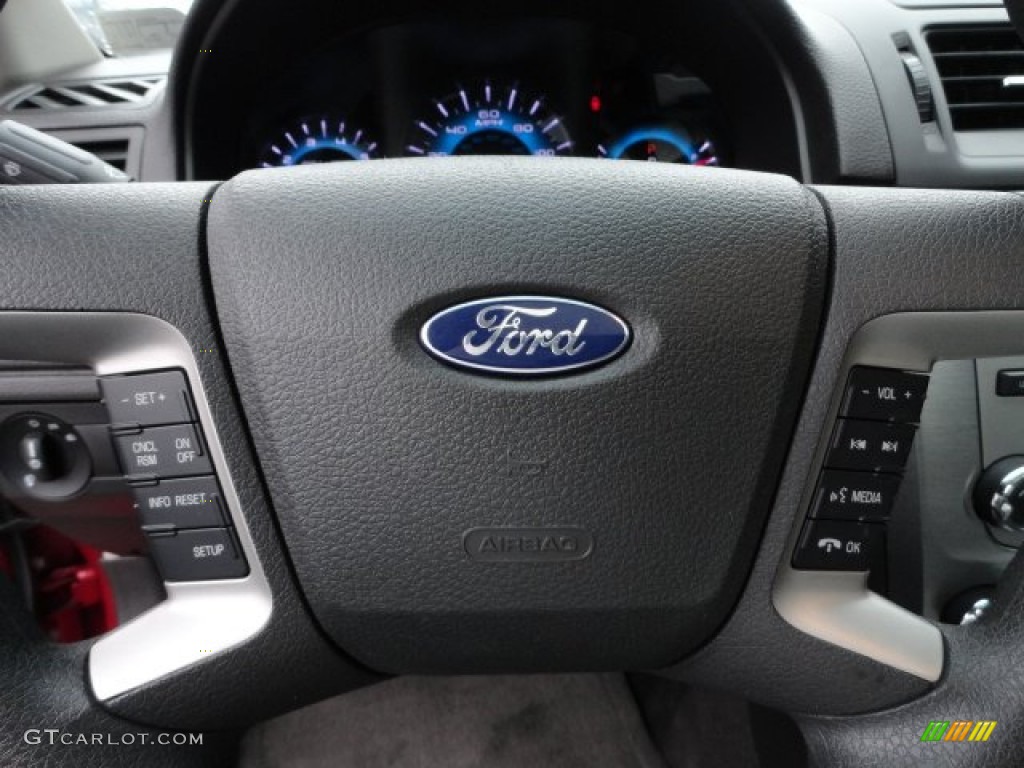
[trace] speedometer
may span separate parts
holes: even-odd
[[[476,89],[460,88],[448,97],[434,101],[432,114],[414,121],[412,140],[406,146],[407,155],[419,156],[486,155],[530,155],[549,156],[571,154],[573,143],[561,118],[548,110],[543,97],[528,96],[515,86],[502,87],[487,83]]]

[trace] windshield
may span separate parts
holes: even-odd
[[[101,51],[108,56],[130,55],[172,48],[181,30],[182,24],[193,0],[63,0],[81,26]]]

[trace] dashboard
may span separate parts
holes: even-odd
[[[1018,189],[1024,184],[1024,131],[1015,120],[1022,110],[1019,87],[986,93],[988,85],[1024,76],[1020,47],[997,0],[715,0],[683,0],[640,15],[611,1],[522,0],[513,7],[487,7],[461,0],[442,0],[429,6],[404,0],[346,6],[321,0],[233,0],[195,3],[175,53],[106,59],[31,83],[7,83],[0,97],[0,114],[79,145],[141,180],[222,180],[252,168],[350,159],[394,158],[436,154],[524,153],[671,161],[785,174],[808,183]]]
[[[222,179],[248,169],[385,158],[484,155],[568,156],[743,168],[803,176],[796,111],[773,55],[746,15],[724,5],[720,13],[696,15],[694,5],[667,8],[650,18],[623,16],[621,7],[609,2],[578,4],[523,2],[514,13],[487,11],[457,3],[442,4],[428,13],[405,2],[393,0],[345,13],[321,0],[302,0],[270,28],[255,4],[239,3],[202,45],[214,54],[180,62],[179,82],[190,84],[183,96],[184,177],[199,179]]]
[[[240,167],[269,167],[375,158],[480,155],[584,156],[714,166],[728,163],[728,132],[709,86],[682,63],[644,50],[633,35],[596,30],[587,25],[567,20],[525,20],[507,24],[416,23],[386,27],[335,43],[301,59],[268,88],[267,97],[251,114],[238,163]]]

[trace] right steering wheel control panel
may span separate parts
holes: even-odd
[[[794,568],[810,570],[866,571],[872,574],[871,586],[878,592],[887,593],[886,529],[916,433],[928,386],[928,376],[903,371],[857,366],[850,371],[838,419],[835,424],[823,467],[819,473],[816,491],[792,563]]]
[[[977,621],[992,604],[996,583],[1024,540],[1024,363],[1021,318],[1010,312],[891,315],[868,323],[852,342],[831,401],[786,560],[779,571],[774,592],[774,604],[783,617],[803,631],[934,682],[941,676],[944,654],[936,623],[969,624]]]

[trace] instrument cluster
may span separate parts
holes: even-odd
[[[628,35],[599,30],[579,22],[551,19],[497,24],[418,23],[373,30],[314,52],[275,81],[249,121],[238,168],[266,168],[341,161],[363,161],[386,157],[436,157],[470,155],[576,156],[711,166],[728,164],[728,141],[714,95],[705,82],[679,62],[651,54]]]

